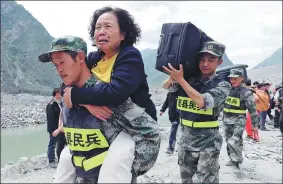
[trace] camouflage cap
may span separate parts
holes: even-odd
[[[218,42],[214,41],[208,41],[207,43],[206,41],[202,47],[201,51],[198,53],[209,53],[215,56],[222,57],[222,56],[225,51],[226,47],[222,44]]]
[[[230,71],[230,75],[228,77],[236,78],[239,77],[244,76],[244,73],[242,69],[238,68],[239,69],[231,69]]]
[[[39,55],[37,59],[41,62],[48,62],[52,60],[51,57],[51,53],[59,51],[66,51],[83,52],[87,57],[87,45],[85,41],[82,38],[74,36],[66,36],[62,37],[56,38],[51,42],[51,46],[50,51],[47,52]]]

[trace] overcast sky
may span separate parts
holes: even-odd
[[[142,30],[142,39],[136,47],[140,49],[151,48],[157,48],[162,24],[167,22],[191,22],[201,29],[208,35],[214,39],[226,45],[226,52],[230,60],[235,64],[248,64],[251,68],[270,55],[276,50],[282,46],[282,1],[255,1],[245,2],[241,1],[227,2],[229,1],[196,2],[178,1],[180,2],[160,1],[140,1],[136,2],[132,1],[117,1],[113,2],[109,1],[72,1],[68,2],[64,1],[59,2],[53,1],[16,1],[25,7],[47,30],[53,37],[57,37],[65,35],[75,35],[84,38],[88,44],[89,51],[95,50],[91,45],[88,33],[88,28],[90,23],[90,19],[94,11],[104,6],[109,5],[126,9],[132,14]]]

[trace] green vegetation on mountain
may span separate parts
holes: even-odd
[[[39,21],[38,21],[22,6],[13,1],[1,1],[1,88],[2,92],[13,93],[24,93],[22,92],[32,93],[51,94],[52,88],[57,87],[60,83],[60,79],[56,73],[56,72],[51,64],[45,64],[38,62],[37,57],[39,54],[49,49],[50,42],[53,38],[47,31]]]

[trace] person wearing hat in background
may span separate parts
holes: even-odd
[[[254,81],[252,87],[253,89],[257,89],[258,84],[261,84],[257,81]]]
[[[249,78],[247,78],[247,82],[246,80],[244,84],[243,82],[244,87],[245,87],[251,91],[253,93],[255,93],[255,91],[253,87],[255,87],[251,85],[251,79]]]
[[[268,111],[270,105],[269,104],[270,102],[269,95],[266,93],[265,88],[263,83],[261,83],[257,85],[257,89],[255,91],[254,95],[256,106],[257,111],[260,116],[260,130],[264,131],[268,131],[265,124],[266,122],[267,111]]]
[[[251,88],[249,89],[254,90],[254,93],[257,88],[257,86],[259,83],[260,82],[256,81],[252,83],[254,84],[249,87]]]
[[[256,112],[256,107],[254,99],[252,92],[245,87],[242,83],[244,79],[243,77],[244,73],[242,69],[231,69],[229,76],[232,87],[232,89],[229,95],[226,99],[223,111],[223,127],[226,141],[227,145],[227,153],[230,159],[226,165],[227,166],[234,166],[239,169],[239,164],[241,164],[243,160],[242,152],[243,150],[243,132],[245,128],[246,120],[246,109],[250,114],[254,133],[258,131],[258,116]]]
[[[219,183],[219,171],[220,167],[219,162],[219,156],[223,141],[222,136],[219,131],[219,125],[218,118],[224,104],[226,98],[230,92],[231,88],[230,83],[226,81],[216,74],[217,67],[223,63],[222,57],[224,53],[225,49],[224,45],[215,41],[210,41],[204,43],[198,55],[199,57],[199,66],[201,73],[197,76],[184,79],[182,64],[179,70],[177,70],[168,63],[168,67],[163,66],[164,70],[178,83],[178,90],[177,107],[180,119],[181,133],[178,149],[178,161],[182,183]],[[168,80],[164,83],[163,87],[168,89],[172,82]]]

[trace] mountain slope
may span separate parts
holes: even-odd
[[[277,50],[270,56],[261,62],[252,69],[254,69],[263,68],[261,67],[271,66],[279,64],[282,64],[282,47]]]
[[[37,57],[39,54],[49,49],[50,42],[53,39],[40,22],[39,22],[22,6],[13,1],[1,1],[1,86],[2,92],[13,93],[19,93],[23,92],[49,94],[51,93],[52,88],[56,87],[60,84],[60,80],[51,64],[43,64],[37,61]]]

